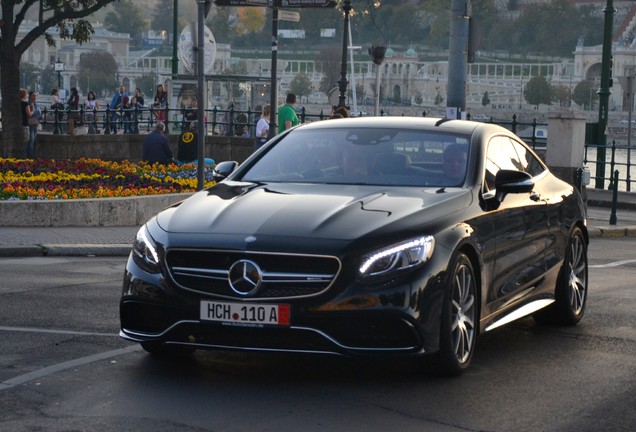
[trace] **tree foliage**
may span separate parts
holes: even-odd
[[[103,94],[110,92],[118,85],[117,81],[115,77],[118,69],[116,62],[113,56],[107,52],[99,51],[97,52],[83,53],[80,58],[79,87],[85,95],[92,90],[98,97]]]
[[[524,89],[524,94],[525,98],[528,103],[537,107],[541,104],[546,104],[550,105],[552,101],[552,90],[551,86],[545,77],[541,75],[537,75],[529,80]]]
[[[559,84],[552,87],[552,100],[558,103],[560,107],[565,107],[570,105],[571,96],[571,92],[569,87],[563,84]]]
[[[141,34],[148,29],[148,23],[144,17],[141,8],[129,0],[117,1],[112,6],[112,10],[107,13],[104,19],[104,27],[111,31],[130,34],[131,39],[136,43],[139,44],[141,40]]]
[[[578,105],[584,107],[584,109],[594,109],[595,104],[598,102],[599,97],[597,93],[598,85],[591,80],[583,80],[576,85],[572,93],[572,100]]]
[[[333,88],[337,87],[341,69],[341,56],[342,52],[340,47],[335,46],[334,46],[321,49],[315,60],[318,64],[323,75],[323,77],[320,83],[320,91],[324,93],[328,96]]]
[[[289,88],[291,92],[301,97],[310,95],[313,90],[311,82],[307,74],[303,73],[297,73],[294,77],[290,83]]]
[[[44,36],[49,45],[55,45],[53,36],[48,33],[49,29],[56,28],[60,37],[64,39],[71,39],[81,44],[88,41],[94,32],[92,25],[84,18],[104,7],[115,0],[40,0],[2,0],[2,24],[0,28],[0,89],[3,97],[2,110],[3,127],[2,136],[2,156],[15,156],[24,154],[23,138],[19,96],[20,80],[20,64],[22,55],[38,38]],[[18,30],[28,14],[39,17],[37,23],[18,41]]]

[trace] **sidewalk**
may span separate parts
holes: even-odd
[[[127,256],[139,226],[128,226],[108,227],[0,227],[0,257],[67,256]],[[636,237],[636,193],[620,193],[618,208],[616,212],[617,225],[609,225],[611,213],[611,192],[592,189],[587,191],[588,207],[588,230],[591,238],[600,238]]]

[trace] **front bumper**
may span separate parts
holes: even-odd
[[[391,355],[416,355],[436,351],[439,332],[439,316],[435,311],[441,310],[441,291],[434,281],[441,278],[431,278],[429,273],[424,273],[404,284],[392,284],[361,294],[359,288],[350,287],[309,299],[272,300],[267,302],[290,304],[290,326],[243,326],[232,323],[218,323],[199,320],[200,301],[214,298],[178,288],[170,279],[158,274],[148,274],[136,265],[133,259],[129,259],[124,278],[122,296],[120,303],[121,338],[140,343],[150,342],[193,347],[199,349],[317,353],[348,356]]]

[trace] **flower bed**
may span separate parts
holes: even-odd
[[[156,164],[152,165],[142,162],[110,162],[97,159],[59,160],[0,159],[0,200],[29,200],[40,199],[45,200],[87,198],[123,197],[188,192],[194,192],[197,188],[198,171],[194,164],[187,164],[179,166],[175,164],[165,165]],[[205,187],[213,185],[212,169],[205,171]]]

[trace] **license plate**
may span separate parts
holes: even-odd
[[[200,320],[205,321],[220,322],[228,325],[249,326],[262,326],[266,325],[283,326],[288,326],[290,323],[290,309],[289,305],[246,303],[220,302],[203,300],[200,304]]]

